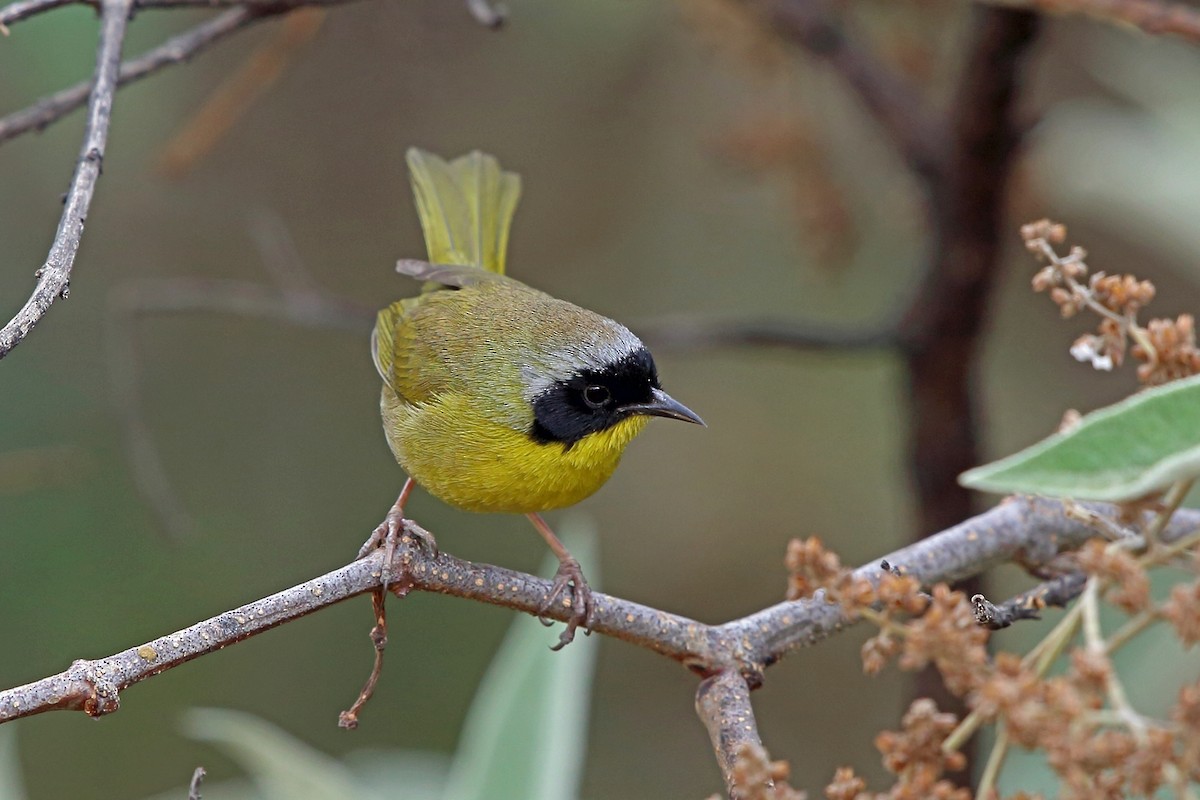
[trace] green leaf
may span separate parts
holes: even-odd
[[[1075,429],[1058,434],[1005,459],[963,473],[958,480],[966,487],[1005,493],[1028,493],[1057,497],[1118,502],[1129,501],[1166,488],[1179,481],[1200,476],[1200,375],[1141,392],[1117,404],[1086,415]]]
[[[203,794],[215,800],[230,797],[255,797],[267,800],[382,800],[389,797],[404,800],[433,800],[440,797],[445,769],[444,758],[435,754],[412,752],[395,752],[377,760],[372,770],[356,770],[314,749],[262,719],[247,713],[220,709],[193,709],[184,718],[185,733],[192,738],[217,745],[246,770],[258,791],[248,794],[241,786],[205,783]],[[367,775],[371,772],[381,770],[386,763],[390,776],[403,775],[405,779],[394,783]]]
[[[581,634],[559,653],[548,649],[557,639],[557,630],[549,630],[531,617],[516,618],[481,683],[467,717],[444,797],[448,800],[495,800],[499,798],[520,798],[524,800],[568,800],[577,797],[584,760],[591,681],[598,641]],[[595,555],[595,538],[590,524],[574,516],[561,529],[563,542],[580,561],[591,584],[597,586],[598,572]],[[542,571],[551,575],[559,563],[548,558]]]

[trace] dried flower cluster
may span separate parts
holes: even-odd
[[[956,715],[940,712],[932,700],[920,699],[913,702],[903,718],[901,731],[883,731],[876,739],[876,745],[883,755],[885,768],[898,778],[893,787],[886,793],[868,793],[866,783],[849,768],[841,767],[825,790],[827,800],[971,800],[971,792],[942,778],[943,772],[963,769],[965,760],[958,752],[947,752],[942,745],[958,725]]]
[[[1059,255],[1055,247],[1066,243],[1066,226],[1044,219],[1021,226],[1021,235],[1026,246],[1044,265],[1031,280],[1034,291],[1047,292],[1065,317],[1071,317],[1087,308],[1101,317],[1097,332],[1082,335],[1072,346],[1071,353],[1077,360],[1091,363],[1095,369],[1108,370],[1122,365],[1127,354],[1139,361],[1138,378],[1145,385],[1156,385],[1200,373],[1200,351],[1196,344],[1194,318],[1184,313],[1176,319],[1153,319],[1144,327],[1138,323],[1137,313],[1155,297],[1155,285],[1130,275],[1108,275],[1103,272],[1091,272],[1085,261],[1087,252],[1079,246],[1071,247],[1066,256]]]
[[[791,541],[788,550],[789,596],[799,597],[822,591],[826,599],[877,625],[880,631],[862,646],[864,671],[875,674],[894,658],[902,669],[915,670],[934,663],[951,691],[965,698],[971,713],[964,721],[939,711],[928,698],[915,701],[902,721],[901,731],[881,733],[876,740],[885,766],[897,779],[887,792],[875,793],[849,768],[840,769],[824,792],[829,800],[913,800],[924,798],[967,800],[973,795],[942,777],[964,765],[958,749],[981,724],[998,725],[996,769],[986,770],[977,797],[996,799],[995,780],[1010,743],[1041,752],[1062,781],[1059,797],[1074,800],[1155,796],[1166,789],[1181,798],[1192,798],[1189,781],[1200,781],[1200,683],[1183,687],[1167,719],[1153,719],[1132,708],[1110,656],[1158,621],[1168,623],[1186,647],[1200,641],[1200,558],[1194,556],[1188,578],[1174,587],[1165,601],[1157,604],[1150,591],[1149,568],[1177,567],[1180,556],[1200,546],[1200,533],[1181,543],[1131,550],[1128,537],[1116,542],[1096,538],[1067,559],[1064,565],[1075,573],[1083,594],[1044,639],[1026,655],[987,652],[988,629],[977,622],[966,596],[940,584],[925,595],[912,577],[893,569],[881,570],[877,581],[857,577],[815,538]],[[1126,624],[1106,636],[1100,629],[1099,606],[1105,602],[1129,616]],[[1059,674],[1049,675],[1055,664],[1065,665]],[[1022,793],[1012,799],[1035,797]]]
[[[735,800],[807,800],[807,795],[790,787],[787,782],[791,771],[786,761],[772,761],[763,746],[746,744],[738,748],[733,768],[733,783],[738,787]],[[721,800],[721,795],[713,795],[707,800]]]

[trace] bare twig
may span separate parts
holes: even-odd
[[[482,25],[494,31],[504,26],[507,19],[508,11],[504,5],[487,0],[465,0],[468,10],[474,19]]]
[[[778,0],[768,5],[768,18],[778,34],[821,58],[841,75],[879,125],[884,129],[915,173],[928,182],[939,181],[944,170],[947,145],[946,131],[919,92],[872,52],[846,33],[833,4],[825,0]]]
[[[5,35],[9,34],[7,26],[44,12],[60,7],[78,2],[78,0],[19,0],[0,9],[0,34]]]
[[[121,65],[117,82],[119,87],[145,77],[165,67],[181,63],[218,40],[265,17],[265,12],[260,12],[248,7],[225,12],[167,41],[162,45]],[[53,94],[24,109],[0,118],[0,143],[32,130],[40,130],[81,106],[88,95],[89,83],[83,82]]]
[[[1031,10],[1045,13],[1063,15],[1083,15],[1100,21],[1119,25],[1135,27],[1147,33],[1159,35],[1173,35],[1194,43],[1200,43],[1200,9],[1184,3],[1166,2],[1162,0],[982,0],[990,4]]]
[[[0,331],[0,359],[8,354],[42,318],[56,299],[68,296],[71,271],[80,242],[85,221],[102,165],[116,87],[122,47],[132,0],[104,0],[96,65],[90,86],[88,115],[81,150],[56,233],[46,261],[37,274],[37,283],[31,296],[17,313]]]
[[[1028,619],[1040,619],[1040,612],[1047,606],[1064,607],[1082,592],[1087,581],[1087,574],[1080,572],[1071,572],[1049,580],[998,605],[992,603],[980,593],[971,598],[977,623],[994,630],[1007,627],[1018,621]]]
[[[352,0],[134,0],[132,7],[135,11],[145,9],[214,8],[243,8],[277,14],[301,7],[308,6],[320,7],[343,4]],[[0,9],[0,25],[14,24],[41,13],[69,5],[83,5],[99,9],[99,0],[18,0]]]
[[[707,678],[700,683],[696,693],[696,711],[707,728],[730,798],[736,798],[740,796],[735,780],[734,769],[739,752],[748,746],[762,746],[753,709],[750,702],[750,687],[744,677],[735,670],[725,670]]]
[[[202,766],[198,766],[194,771],[189,787],[188,800],[202,800],[200,790],[200,786],[207,774],[205,770]]]
[[[380,587],[383,553],[377,552],[318,578],[163,637],[95,661],[78,661],[62,673],[0,693],[0,722],[57,709],[82,710],[94,717],[118,709],[120,692],[139,681],[335,603]],[[705,677],[736,671],[750,688],[761,684],[764,669],[792,650],[819,642],[852,623],[838,605],[825,602],[822,594],[807,599],[782,603],[716,627],[596,592],[592,630],[644,647],[681,663]],[[1002,562],[1045,563],[1061,550],[1074,548],[1094,534],[1091,528],[1064,515],[1061,503],[1037,499],[1017,499],[885,557],[926,583],[962,579]],[[435,557],[418,547],[399,547],[391,571],[395,587],[453,595],[566,621],[573,611],[556,605],[546,612],[542,606],[552,587],[551,581],[506,569],[464,561],[442,552]],[[1180,510],[1162,534],[1162,542],[1182,541],[1200,529],[1200,511]],[[883,573],[877,560],[859,568],[857,574],[876,581]]]
[[[374,652],[374,662],[368,678],[358,696],[350,708],[339,714],[338,723],[339,727],[352,730],[358,727],[358,714],[373,695],[382,671],[384,654],[388,639],[386,616],[385,591],[382,583],[380,588],[372,592],[372,601],[376,622],[369,634]],[[408,591],[404,585],[393,585],[388,583],[389,588],[399,593]]]

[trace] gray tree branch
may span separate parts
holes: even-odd
[[[34,291],[22,308],[0,331],[0,359],[8,354],[34,327],[57,299],[68,295],[71,270],[78,250],[88,210],[102,166],[125,33],[132,0],[105,0],[103,4],[95,71],[90,85],[87,120],[81,149],[56,233],[46,261],[36,273],[37,281]]]
[[[714,739],[720,764],[727,765],[734,737],[726,722],[741,713],[743,727],[737,743],[758,739],[752,715],[740,702],[741,694],[762,684],[765,669],[793,650],[818,643],[853,623],[836,604],[826,603],[821,596],[781,603],[722,625],[710,625],[598,592],[592,630],[673,658],[706,679],[696,703]],[[379,586],[383,553],[379,551],[322,576],[167,635],[101,659],[76,661],[62,673],[0,692],[0,723],[60,708],[97,716],[117,710],[121,692],[134,684],[202,656],[354,596],[371,591]],[[1065,512],[1060,502],[1034,498],[1014,498],[984,513],[886,556],[885,560],[914,574],[925,584],[963,579],[1007,561],[1033,566],[1045,564],[1059,552],[1076,548],[1098,532]],[[466,561],[443,553],[433,557],[418,547],[398,547],[391,571],[391,590],[400,595],[416,590],[462,597],[537,615],[552,585],[548,580],[503,568]],[[1170,542],[1200,528],[1200,510],[1179,510],[1161,538]],[[875,580],[882,574],[879,559],[858,568],[858,574]],[[555,605],[545,615],[565,622],[570,609]],[[1097,513],[1113,514],[1113,506],[1091,505]]]
[[[739,797],[734,768],[739,754],[746,746],[762,746],[750,697],[751,688],[744,677],[735,670],[724,670],[701,681],[696,693],[696,712],[707,728],[717,760],[731,798]]]

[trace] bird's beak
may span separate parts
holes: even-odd
[[[644,403],[624,406],[622,410],[629,414],[647,415],[664,417],[698,424],[707,427],[701,418],[695,413],[660,389],[654,388],[651,393],[651,401]]]

